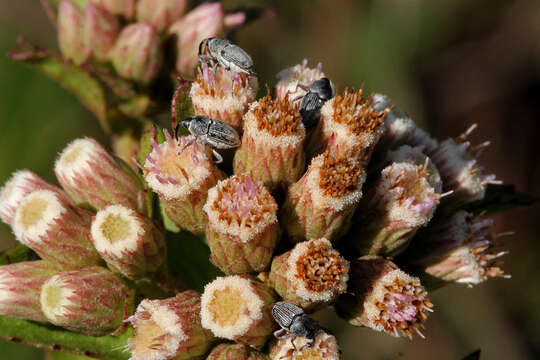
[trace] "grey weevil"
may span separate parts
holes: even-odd
[[[315,81],[308,87],[299,83],[298,86],[299,87],[306,91],[306,94],[293,99],[294,102],[302,97],[302,100],[299,111],[302,117],[302,121],[306,129],[309,129],[317,125],[320,117],[320,110],[325,102],[329,100],[335,96],[335,89],[333,84],[328,78],[324,77]]]
[[[294,340],[297,337],[304,337],[310,340],[310,342],[303,346],[311,346],[315,339],[316,332],[319,328],[318,323],[304,312],[303,309],[291,303],[283,301],[281,301],[274,304],[272,308],[272,316],[281,328],[274,333],[275,338],[282,338],[288,335],[292,335],[291,342],[296,351]]]
[[[221,38],[214,37],[205,39],[199,44],[199,59],[204,60],[213,60],[223,67],[236,73],[245,73],[249,75],[256,75],[253,69],[254,64],[251,58],[243,49],[236,45],[232,44],[229,40]]]
[[[222,67],[235,73],[244,73],[250,75],[256,75],[253,69],[254,63],[250,56],[240,47],[230,42],[229,40],[221,38],[214,37],[202,40],[199,46],[199,60],[204,61],[212,61],[216,62]],[[234,76],[231,74],[232,88],[232,92],[234,95]]]
[[[178,131],[181,126],[187,129],[191,134],[195,136],[195,141],[200,140],[204,143],[212,147],[212,151],[216,159],[216,163],[221,163],[223,160],[222,156],[213,149],[228,149],[238,147],[240,144],[240,139],[236,130],[226,123],[222,121],[215,119],[202,116],[194,116],[179,122],[175,129],[175,135],[178,139]]]

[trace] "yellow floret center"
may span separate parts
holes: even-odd
[[[109,214],[101,226],[101,231],[104,237],[112,244],[118,241],[128,238],[132,235],[132,231],[131,227],[130,222],[123,218],[122,216],[114,214]]]
[[[228,287],[222,290],[215,290],[209,309],[213,316],[214,321],[222,327],[231,326],[237,323],[241,316],[248,311],[247,303],[238,289],[232,289]]]
[[[43,214],[46,210],[48,205],[46,201],[38,198],[35,198],[28,201],[22,205],[21,214],[21,222],[25,227],[29,227],[34,225],[39,222],[43,218]]]
[[[162,344],[157,341],[163,334],[163,329],[154,321],[149,319],[140,323],[135,330],[136,336],[133,337],[132,346],[132,352],[140,357],[151,352],[153,350],[158,350],[161,348]]]

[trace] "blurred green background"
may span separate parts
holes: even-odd
[[[313,66],[321,60],[325,72],[340,88],[365,86],[366,90],[387,93],[420,124],[438,137],[456,136],[474,122],[480,125],[472,138],[473,142],[491,141],[492,145],[481,158],[486,170],[505,182],[515,184],[520,191],[540,196],[540,18],[540,0],[478,0],[280,1],[249,1],[273,7],[276,14],[251,24],[237,33],[236,39],[254,58],[261,82],[273,85],[276,72],[307,58]],[[451,286],[430,294],[436,310],[427,323],[426,339],[396,339],[365,329],[346,326],[329,313],[320,314],[322,323],[337,333],[346,359],[420,359],[457,360],[478,348],[482,349],[482,359],[540,359],[540,227],[539,206],[497,216],[497,231],[515,231],[516,235],[504,239],[504,245],[512,252],[506,258],[504,269],[514,277],[510,280],[492,280],[473,289],[462,286]],[[106,138],[94,118],[66,91],[39,73],[0,55],[0,184],[4,183],[13,171],[26,167],[49,181],[55,181],[52,168],[57,153],[73,138],[91,135],[106,144]],[[35,44],[55,49],[55,32],[36,0],[0,1],[0,54],[6,54],[20,33]],[[20,344],[0,342],[0,359],[44,359],[43,352]],[[0,250],[15,244],[9,226],[0,223]],[[241,5],[247,1],[233,1]]]

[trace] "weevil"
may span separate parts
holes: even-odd
[[[299,111],[302,117],[302,121],[306,129],[310,129],[317,125],[320,118],[320,110],[325,103],[327,101],[335,96],[335,89],[333,84],[328,78],[324,77],[313,82],[309,87],[301,84],[296,85],[307,92],[302,96],[296,97],[293,101],[299,100],[301,97],[302,100]]]
[[[256,75],[253,68],[254,64],[250,56],[240,47],[230,42],[229,40],[221,38],[214,37],[205,39],[199,44],[199,61],[211,61],[216,62],[225,69],[229,70],[233,73],[244,73],[250,75]],[[234,95],[234,74],[230,74],[232,85],[232,92]]]
[[[236,130],[226,123],[217,119],[210,118],[203,116],[194,116],[179,122],[175,129],[175,135],[178,139],[178,131],[181,126],[187,129],[195,137],[195,141],[200,140],[202,143],[210,146],[214,155],[216,158],[216,163],[220,163],[224,160],[221,155],[214,150],[217,149],[228,149],[238,147],[240,144],[240,138]],[[191,145],[192,141],[184,146],[185,147]]]
[[[303,347],[312,345],[315,339],[315,336],[319,326],[317,322],[306,314],[303,309],[291,303],[283,301],[281,301],[274,304],[272,308],[272,316],[281,328],[273,333],[277,339],[287,336],[291,336],[291,342],[296,352],[297,351],[301,351]],[[309,339],[310,341],[300,349],[296,349],[294,341],[298,337],[303,337]]]

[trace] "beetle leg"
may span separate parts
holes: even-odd
[[[235,80],[234,76],[235,74],[231,71],[229,69],[229,76],[231,80],[232,84],[232,86],[231,95],[234,96],[234,90]]]
[[[282,329],[277,330],[272,334],[278,339],[280,339],[288,335],[287,332],[287,330],[282,328]]]
[[[209,62],[213,59],[212,58],[210,55],[204,54],[199,54],[198,56],[199,62]]]
[[[310,341],[305,344],[299,349],[298,350],[298,351],[302,351],[305,347],[309,347],[313,346],[314,341],[312,338]]]
[[[212,149],[212,152],[216,159],[215,163],[218,164],[222,162],[223,162],[223,157],[214,149]]]

